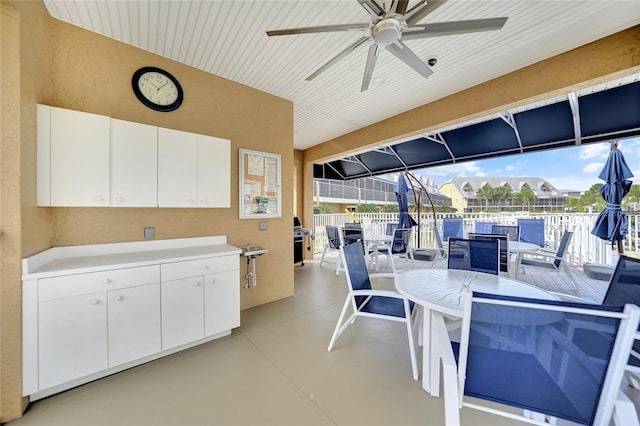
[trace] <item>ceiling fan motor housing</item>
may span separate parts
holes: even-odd
[[[375,43],[380,46],[386,46],[394,43],[401,38],[401,24],[396,18],[386,18],[375,24],[372,30],[372,36]]]

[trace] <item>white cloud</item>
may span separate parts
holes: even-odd
[[[585,146],[580,149],[578,153],[578,159],[583,160],[599,157],[606,157],[610,148],[610,143],[599,143],[597,144],[593,144]]]
[[[513,171],[517,169],[515,165],[507,165],[505,168],[508,172]]]
[[[422,175],[430,177],[435,176],[451,176],[449,175],[462,176],[477,175],[477,173],[483,173],[481,168],[478,165],[476,161],[471,161],[469,162],[434,167],[419,171]]]
[[[589,174],[598,173],[603,169],[604,165],[604,163],[600,163],[592,162],[583,167],[582,171],[585,173]]]

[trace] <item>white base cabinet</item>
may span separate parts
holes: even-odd
[[[198,238],[52,248],[23,261],[23,395],[35,400],[113,373],[228,334],[240,324],[240,284],[239,259],[240,249],[226,244],[226,237],[202,237]]]

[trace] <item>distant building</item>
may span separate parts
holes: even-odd
[[[358,205],[367,204],[373,204],[381,207],[388,205],[397,204],[395,192],[396,180],[379,177],[369,177],[345,181],[314,178],[314,205],[324,204],[329,205],[334,213],[340,213],[347,209],[354,211]],[[451,200],[442,194],[431,180],[419,176],[422,184],[426,187],[435,206],[451,206]],[[411,189],[408,194],[409,203],[414,203]],[[427,199],[424,195],[421,199],[421,204],[429,204]],[[392,179],[398,179],[396,174]]]
[[[505,209],[509,210],[520,209],[528,209],[532,211],[559,210],[563,208],[567,197],[545,180],[537,177],[456,177],[441,185],[440,190],[443,194],[451,198],[452,206],[460,212],[474,212]],[[502,187],[507,189],[506,194],[511,194],[502,199],[480,197],[478,191],[487,184],[492,188]],[[537,198],[537,202],[530,205],[514,202],[512,194],[519,192],[524,188],[529,188]]]

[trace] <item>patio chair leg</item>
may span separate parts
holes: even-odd
[[[405,316],[407,321],[406,323],[409,343],[410,349],[410,354],[412,369],[413,377],[416,382],[419,377],[418,370],[416,354],[416,349],[413,331],[412,315],[413,315],[410,309],[409,302],[407,299],[404,299]]]
[[[343,256],[339,255],[337,260],[336,263],[336,275],[339,275],[340,269],[341,267],[342,257]]]
[[[329,351],[331,351],[337,339],[348,325],[353,322],[353,318],[349,318],[348,320],[343,323],[343,319],[350,304],[353,297],[350,292],[346,299],[341,313],[337,323],[333,334],[327,349]]]
[[[573,286],[573,290],[575,290],[578,296],[582,296],[582,295],[579,289],[570,269],[567,264],[564,261],[562,264],[562,269],[564,270],[570,281]]]
[[[323,260],[324,262],[325,255],[328,249],[328,248],[326,245],[325,247],[322,254],[320,262],[320,266],[322,266]]]

